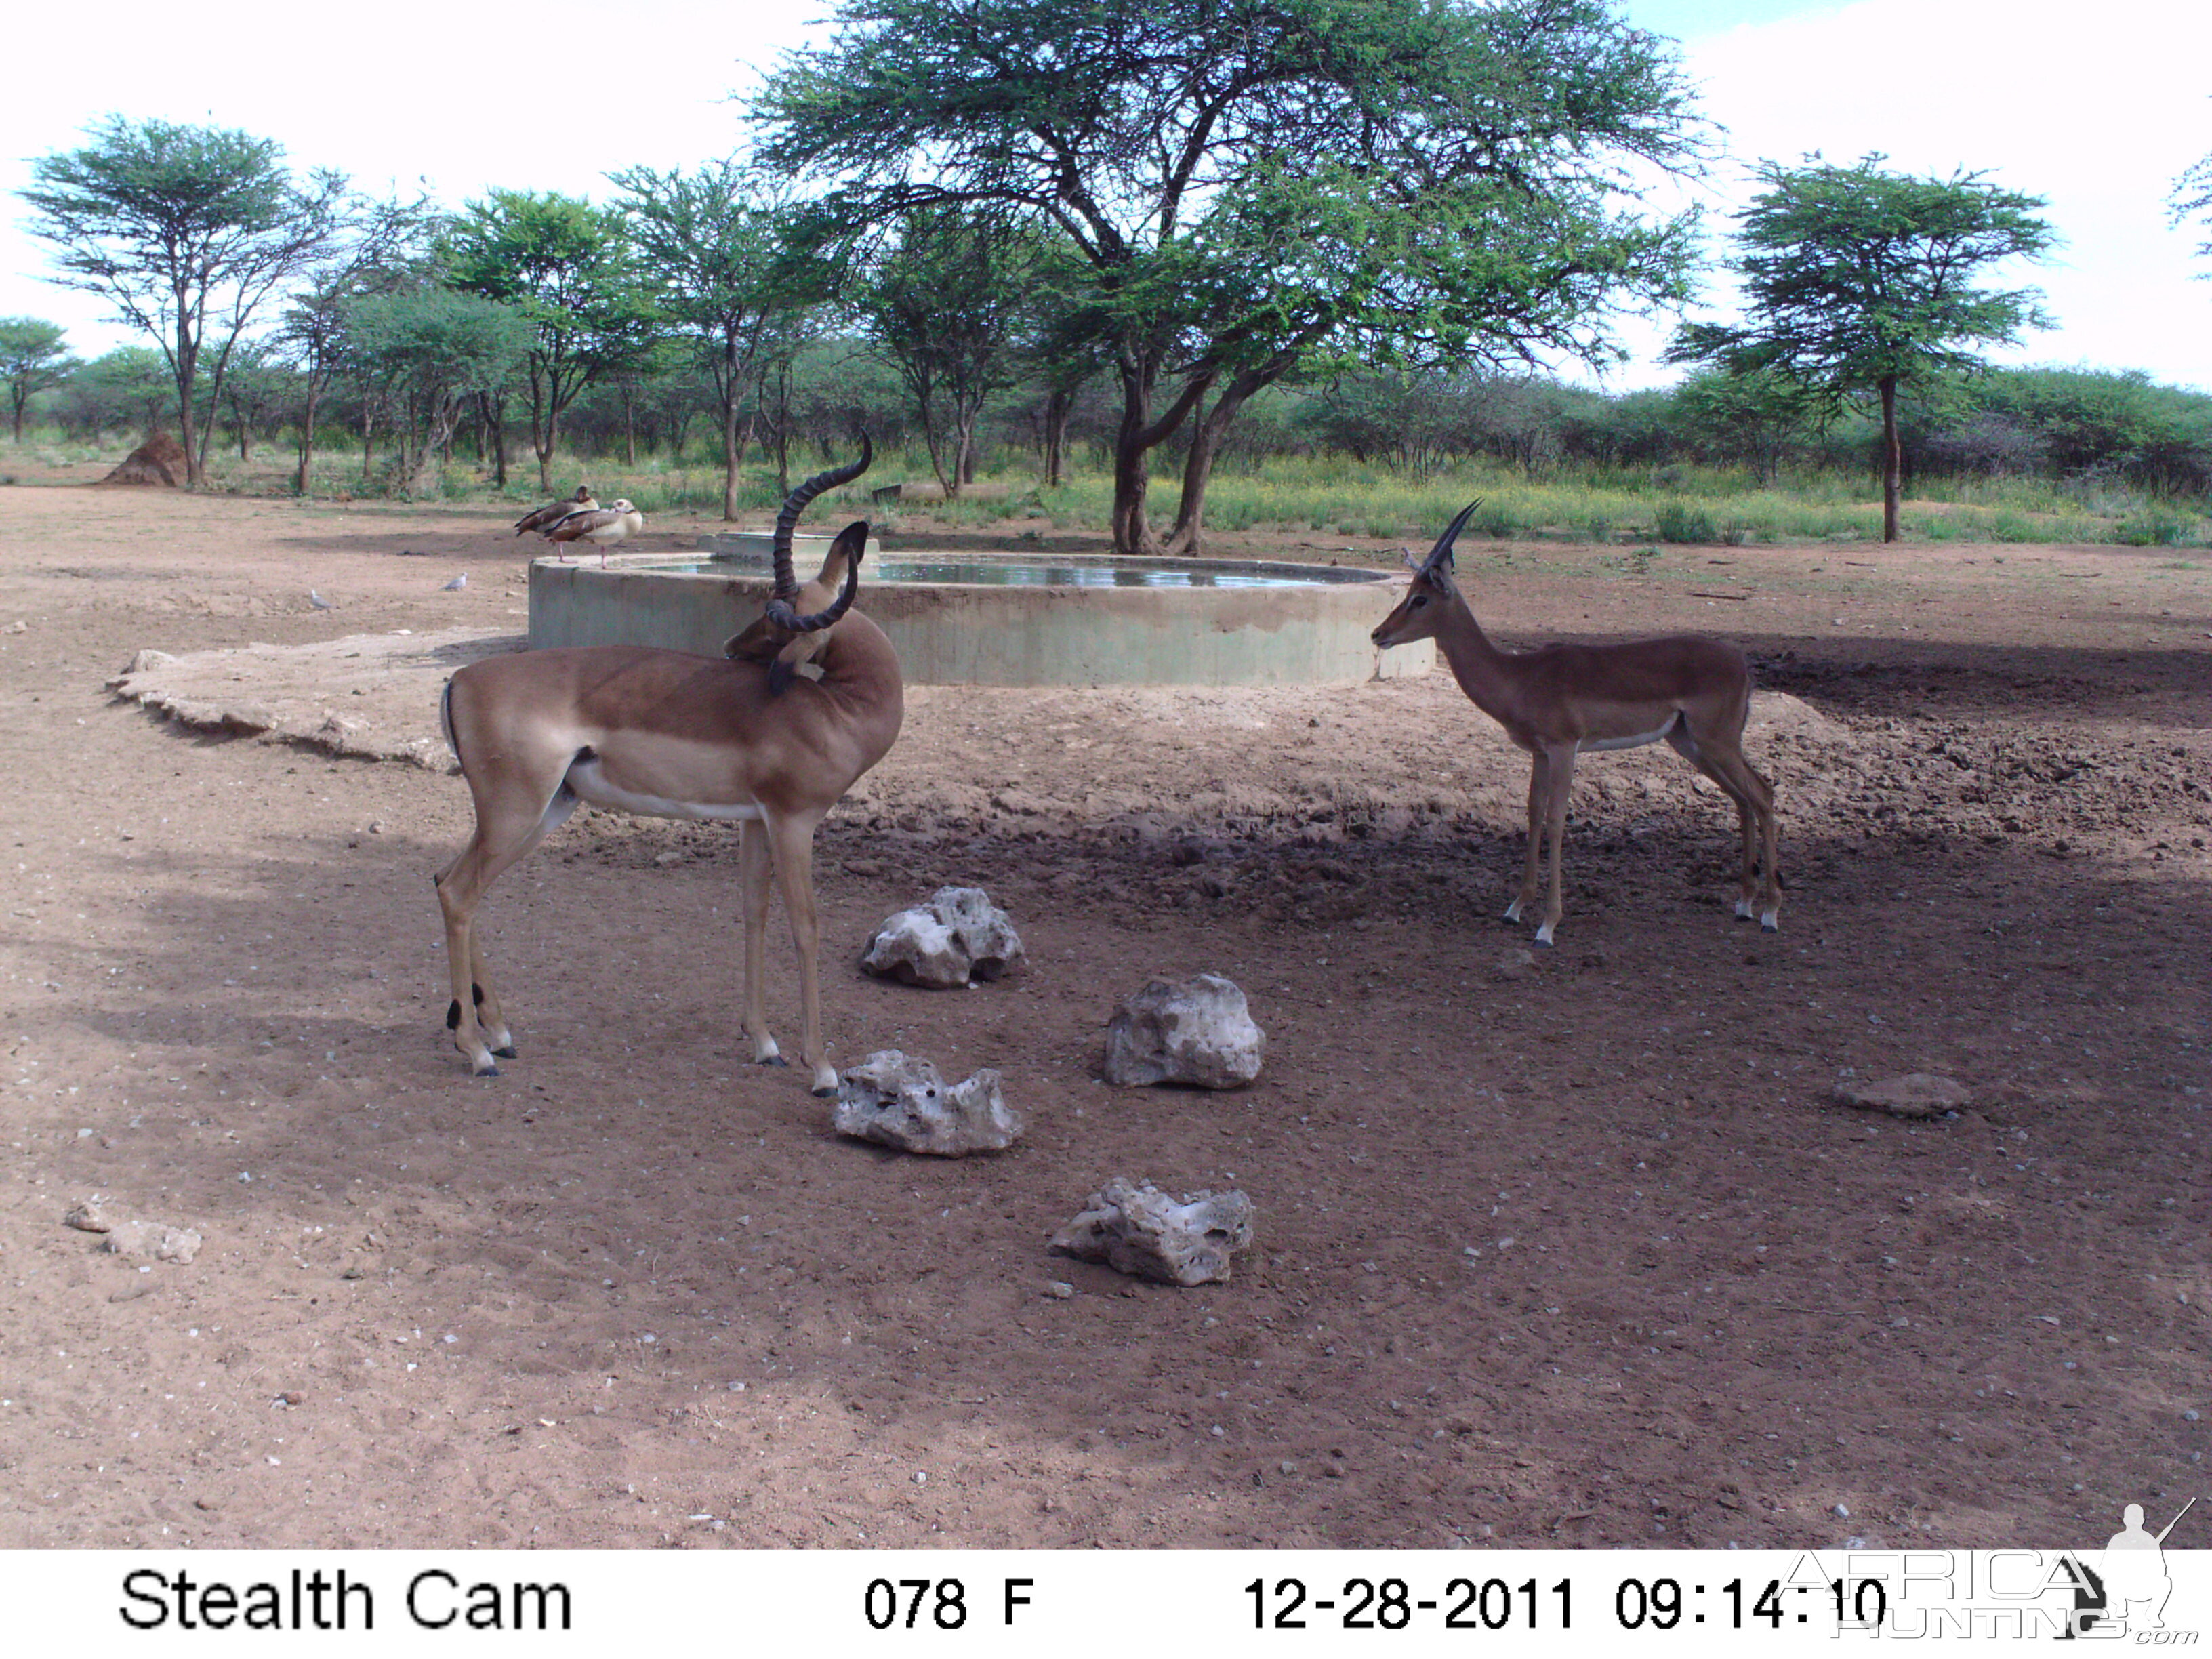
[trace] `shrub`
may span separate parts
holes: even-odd
[[[1711,544],[1720,539],[1719,532],[1711,515],[1705,508],[1679,502],[1668,502],[1658,507],[1656,517],[1657,539],[1674,544]]]

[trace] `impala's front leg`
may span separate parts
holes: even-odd
[[[1548,798],[1549,763],[1545,750],[1533,750],[1531,775],[1527,802],[1527,824],[1523,874],[1519,891],[1503,915],[1507,923],[1520,923],[1528,908],[1535,902],[1539,891],[1541,830],[1545,803]]]
[[[1549,842],[1550,871],[1545,917],[1534,937],[1534,944],[1546,947],[1554,944],[1553,931],[1563,916],[1563,875],[1564,836],[1577,750],[1571,745],[1552,750],[1547,771],[1548,797],[1545,804],[1546,829]],[[1532,846],[1536,834],[1532,826]]]
[[[754,1062],[765,1065],[787,1066],[769,1030],[765,1009],[765,939],[771,874],[771,853],[765,824],[750,818],[741,824],[741,895],[744,941],[745,1034],[751,1044]]]
[[[818,973],[818,921],[811,871],[811,837],[822,815],[817,812],[773,821],[769,825],[780,887],[791,922],[799,961],[802,1005],[801,1063],[810,1070],[811,1092],[824,1097],[836,1093],[839,1077],[827,1062],[822,1031]]]

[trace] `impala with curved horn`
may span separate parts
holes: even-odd
[[[1522,884],[1504,919],[1517,923],[1538,896],[1541,830],[1548,830],[1551,866],[1548,894],[1535,943],[1549,946],[1562,915],[1561,869],[1565,823],[1576,757],[1582,751],[1631,748],[1663,739],[1722,789],[1737,807],[1742,843],[1737,916],[1777,931],[1780,891],[1773,787],[1746,759],[1741,746],[1751,700],[1748,665],[1736,647],[1704,636],[1678,635],[1596,647],[1553,642],[1522,653],[1501,651],[1488,640],[1455,586],[1452,547],[1480,501],[1462,510],[1423,561],[1406,555],[1413,575],[1405,599],[1372,633],[1374,644],[1385,647],[1427,638],[1436,640],[1463,692],[1534,757],[1528,802],[1528,838]]]
[[[902,723],[902,681],[896,653],[879,628],[852,607],[869,526],[856,521],[836,536],[819,576],[802,587],[793,572],[790,535],[802,508],[822,492],[860,476],[872,457],[865,440],[860,461],[802,482],[786,501],[775,537],[775,592],[765,617],[726,644],[724,659],[627,645],[552,649],[485,659],[456,672],[444,692],[443,724],[474,798],[477,827],[466,847],[436,878],[453,989],[447,1024],[476,1073],[491,1076],[516,1050],[475,928],[476,910],[487,888],[583,803],[642,816],[738,823],[745,948],[745,1030],[757,1062],[784,1064],[765,1021],[763,959],[770,873],[780,884],[799,958],[802,1011],[801,1059],[817,1095],[835,1092],[837,1075],[823,1056],[817,971],[818,925],[811,870],[812,834],[832,805],[889,750]],[[811,659],[818,676],[799,676],[798,665]]]

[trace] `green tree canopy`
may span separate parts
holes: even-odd
[[[1036,237],[994,211],[972,208],[945,207],[913,210],[858,284],[850,299],[869,340],[897,372],[921,423],[933,468],[949,500],[972,479],[977,423],[990,397],[1015,383],[1024,366],[1021,347],[1032,319],[1033,286],[1041,264]]]
[[[659,325],[619,211],[556,193],[493,191],[486,200],[470,203],[449,229],[441,251],[452,287],[516,308],[534,330],[526,366],[532,412],[532,440],[539,464],[541,489],[551,491],[551,459],[557,447],[561,417],[582,391],[616,369],[638,362],[650,349]]]
[[[1223,432],[1255,392],[1298,371],[1354,356],[1454,360],[1550,352],[1601,356],[1616,307],[1681,295],[1690,248],[1686,222],[1645,222],[1635,214],[1630,167],[1686,167],[1699,159],[1702,137],[1672,46],[1623,23],[1603,0],[847,0],[829,46],[792,59],[754,106],[765,162],[835,181],[830,208],[855,227],[915,207],[983,202],[1054,225],[1079,256],[1085,300],[1109,329],[1122,400],[1115,459],[1115,544],[1124,552],[1160,551],[1144,514],[1148,453],[1194,417],[1173,547],[1197,546],[1205,482]]]
[[[438,471],[462,414],[478,392],[501,384],[531,349],[534,331],[517,308],[475,295],[432,286],[353,299],[345,305],[350,357],[362,372],[380,383],[395,408],[404,411],[403,465],[410,495],[433,494]]]
[[[2198,220],[2207,229],[2212,229],[2212,155],[2205,155],[2185,171],[2175,181],[2169,200],[2172,223],[2176,227],[2191,219]],[[2199,257],[2212,260],[2212,235],[2194,250]]]
[[[204,356],[214,400],[237,343],[258,309],[325,249],[354,209],[345,178],[325,170],[296,183],[276,143],[235,131],[149,120],[134,124],[118,114],[100,124],[88,147],[33,161],[33,186],[20,193],[36,215],[28,224],[32,234],[55,245],[58,283],[104,297],[122,318],[155,338],[173,374],[191,484],[204,477],[207,434],[197,428],[196,395]]]
[[[65,348],[65,331],[58,325],[27,316],[0,319],[0,380],[6,382],[12,407],[14,442],[21,444],[25,410],[29,398],[39,392],[59,383],[82,365]]]
[[[1747,316],[1741,325],[1694,324],[1680,331],[1668,354],[1670,361],[1713,362],[1740,374],[1778,370],[1835,398],[1870,390],[1879,397],[1883,419],[1885,541],[1897,539],[1900,468],[1895,404],[1899,386],[1979,367],[1976,346],[2014,342],[2025,326],[2046,326],[2033,290],[1976,287],[1987,269],[2008,258],[2038,257],[2053,246],[2054,234],[2037,213],[2045,200],[1985,184],[1983,174],[1958,172],[1948,179],[1889,173],[1876,153],[1848,167],[1812,161],[1796,169],[1762,161],[1758,174],[1767,188],[1737,215],[1739,256],[1730,266],[1741,278]]]
[[[295,370],[299,406],[296,491],[304,495],[311,490],[319,408],[344,354],[347,304],[367,295],[392,292],[418,279],[428,265],[430,246],[441,222],[425,198],[405,203],[396,198],[366,206],[309,265],[275,332],[276,347]]]
[[[779,337],[778,324],[826,299],[835,286],[826,266],[800,248],[787,192],[783,186],[726,160],[684,173],[639,167],[611,175],[638,258],[651,276],[659,311],[694,340],[714,379],[723,433],[725,520],[738,517],[740,411],[754,384],[763,352]]]

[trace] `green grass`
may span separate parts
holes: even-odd
[[[1804,471],[1765,487],[1744,469],[1694,466],[1572,468],[1534,477],[1498,463],[1470,464],[1419,478],[1342,455],[1224,463],[1208,484],[1205,524],[1217,532],[1254,530],[1425,545],[1470,499],[1482,499],[1468,533],[1498,541],[1561,541],[1613,546],[1879,540],[1881,518],[1875,482],[1863,475]],[[2100,483],[2071,487],[2039,479],[1922,479],[1901,518],[1905,538],[1923,542],[2106,543],[2181,549],[2212,546],[2206,504],[2156,499]],[[1039,517],[1062,529],[1104,533],[1111,520],[1111,475],[1102,466],[1077,472],[1056,489],[1043,487],[1030,456],[1006,454],[979,480],[999,488],[989,498],[875,509],[867,494],[877,483],[930,478],[927,458],[918,451],[881,453],[869,477],[836,493],[839,508],[950,528],[988,528]],[[635,466],[564,453],[552,467],[554,495],[587,481],[603,501],[624,495],[647,514],[720,514],[721,469],[704,451],[682,458],[642,457]],[[444,469],[438,500],[524,507],[544,501],[534,461],[526,456],[510,465],[507,487],[495,490],[469,459]],[[289,448],[265,446],[247,465],[222,454],[210,456],[210,487],[239,494],[289,495],[293,462]],[[319,452],[314,495],[375,498],[388,492],[390,457],[380,453],[365,484],[358,449]],[[112,438],[100,445],[33,441],[0,460],[47,466],[118,458],[129,446]],[[746,517],[772,515],[781,493],[756,453],[738,494]],[[1176,509],[1181,477],[1164,470],[1152,478],[1147,510],[1163,529]],[[813,471],[820,459],[811,449],[792,459],[794,477]]]

